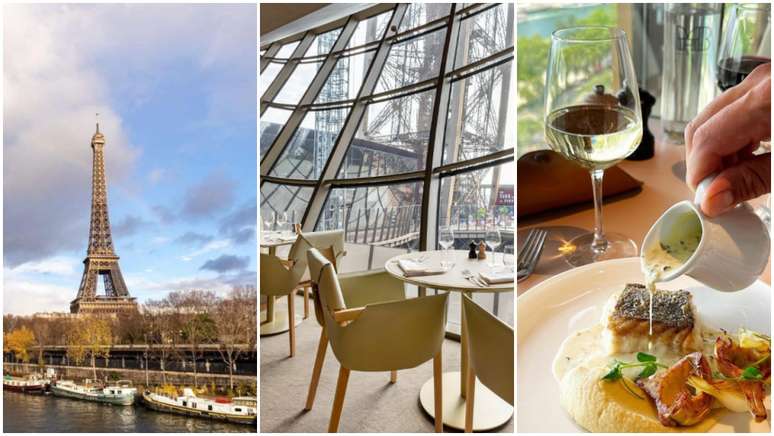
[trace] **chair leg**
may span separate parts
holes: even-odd
[[[288,296],[288,314],[289,330],[290,352],[290,357],[294,357],[295,353],[295,316],[294,299],[294,294],[292,291]]]
[[[327,350],[328,340],[325,330],[321,330],[315,362],[313,368],[312,379],[310,383],[305,409],[308,411],[312,409],[314,402],[323,364],[324,364],[325,355]]]
[[[397,381],[397,370],[392,370],[391,373],[390,379],[390,383],[396,383]]]
[[[338,432],[339,421],[341,416],[345,394],[350,372],[348,368],[341,366],[339,372],[335,395],[328,431],[330,433],[334,433]]]
[[[465,411],[465,433],[473,433],[474,406],[475,384],[475,375],[472,369],[469,366],[466,378],[467,393]]]
[[[434,357],[433,362],[434,397],[434,407],[435,429],[436,433],[443,433],[443,405],[442,382],[442,352],[441,351]]]
[[[306,286],[303,288],[304,306],[304,312],[303,319],[307,319],[309,315],[309,288],[310,287]]]

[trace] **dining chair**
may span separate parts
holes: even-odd
[[[299,230],[297,239],[291,247],[288,254],[288,259],[293,262],[293,268],[297,270],[300,274],[301,279],[297,287],[303,288],[304,306],[304,311],[303,318],[306,319],[309,315],[309,291],[311,287],[307,270],[307,259],[306,252],[311,248],[316,248],[321,251],[332,252],[332,260],[336,265],[346,253],[344,246],[344,230],[338,230],[311,232],[303,233]]]
[[[340,363],[340,367],[328,432],[337,432],[342,411],[350,371],[389,371],[413,368],[432,359],[433,367],[435,414],[435,429],[438,433],[443,431],[442,410],[442,345],[445,335],[446,313],[448,293],[438,295],[356,306],[348,306],[339,280],[331,262],[315,249],[309,249],[308,262],[314,290],[319,299],[326,332],[335,356]]]
[[[260,253],[260,293],[270,298],[276,297],[287,296],[288,300],[289,347],[291,357],[295,356],[295,317],[294,292],[297,288],[302,271],[293,268],[291,263],[283,260],[276,256],[265,253]]]
[[[465,329],[469,360],[468,369],[466,376],[466,401],[465,432],[473,432],[475,381],[477,377],[482,384],[513,406],[514,386],[514,333],[512,328],[474,302],[468,295],[462,295],[463,309],[463,325]]]
[[[363,307],[370,304],[380,303],[405,299],[405,289],[403,283],[391,276],[384,269],[372,271],[342,274],[338,274],[343,300],[347,307]],[[321,328],[320,336],[307,397],[304,410],[310,411],[313,407],[329,341],[326,330],[323,312],[318,292],[313,291],[312,294],[316,319]],[[318,250],[332,265],[335,272],[337,269],[337,262],[331,249]],[[397,370],[392,370],[390,376],[390,383],[397,383]]]

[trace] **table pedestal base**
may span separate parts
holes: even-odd
[[[260,320],[261,318],[260,333],[260,337],[279,334],[289,330],[288,316],[288,312],[277,307],[276,306],[272,322],[264,322],[267,318],[267,311],[261,311]],[[303,320],[303,315],[295,315],[295,325],[298,326]]]
[[[513,407],[476,380],[476,389],[474,401],[474,414],[473,431],[487,431],[501,426],[510,420],[513,414]],[[461,376],[459,371],[443,373],[443,423],[447,426],[460,430],[464,430],[465,418],[465,399],[460,396],[460,384]],[[420,401],[423,408],[430,416],[434,416],[434,398],[433,379],[431,378],[422,387],[420,394]]]

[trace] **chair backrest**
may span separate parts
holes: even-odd
[[[344,253],[344,230],[332,230],[330,231],[324,231],[304,233],[299,234],[297,240],[291,247],[287,257],[294,262],[293,267],[294,271],[300,274],[301,278],[307,270],[307,251],[311,248],[316,248],[320,250],[332,248],[338,265],[338,260]]]
[[[260,293],[263,295],[286,295],[293,291],[297,284],[300,277],[295,274],[292,270],[288,270],[278,257],[264,253],[260,253],[260,266],[261,270],[260,279]]]
[[[319,301],[322,311],[323,319],[331,317],[331,311],[335,310],[346,309],[346,305],[341,290],[339,282],[332,264],[317,248],[312,248],[307,251],[308,263],[311,279],[316,297]]]
[[[463,309],[465,318],[468,348],[470,357],[469,361],[476,375],[481,382],[504,400],[513,405],[514,387],[514,334],[512,328],[479,306],[468,297],[463,295]]]

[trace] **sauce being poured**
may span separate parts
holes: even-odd
[[[649,335],[653,335],[653,296],[657,282],[661,281],[661,278],[672,270],[679,268],[692,256],[697,249],[702,236],[701,224],[695,213],[690,212],[681,215],[672,221],[672,225],[668,232],[664,232],[660,241],[643,250],[642,257],[642,267],[646,286],[649,292]],[[649,351],[652,345],[649,341]]]

